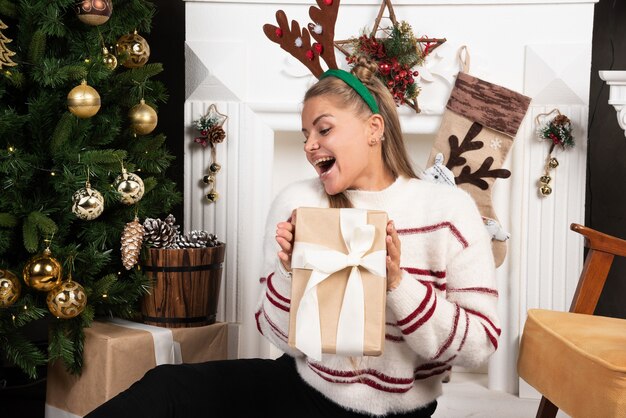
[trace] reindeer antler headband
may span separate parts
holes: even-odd
[[[263,29],[266,36],[305,65],[316,78],[321,79],[331,76],[341,79],[358,93],[367,104],[373,113],[379,113],[378,104],[368,88],[354,75],[338,68],[334,52],[334,32],[340,0],[316,0],[318,7],[313,6],[309,7],[309,17],[316,23],[309,23],[307,28],[300,28],[298,21],[292,20],[290,28],[284,10],[277,10],[276,15],[277,27],[270,24],[264,24]],[[320,56],[328,66],[329,70],[324,72],[320,63]],[[311,37],[316,41],[311,45]]]

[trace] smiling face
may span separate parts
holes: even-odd
[[[302,131],[306,139],[304,148],[307,158],[318,174],[327,194],[333,195],[349,189],[374,190],[381,190],[393,182],[393,177],[383,165],[380,141],[372,145],[371,142],[380,138],[384,130],[384,123],[379,115],[359,115],[350,107],[342,108],[337,105],[337,101],[331,95],[313,97],[305,101],[302,116]]]

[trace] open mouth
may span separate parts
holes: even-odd
[[[335,162],[336,161],[334,157],[325,157],[317,159],[314,163],[314,165],[320,169],[320,175],[326,173],[334,166]]]

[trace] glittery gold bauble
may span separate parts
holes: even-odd
[[[49,311],[58,318],[63,319],[69,319],[78,316],[84,309],[87,303],[87,297],[83,287],[78,283],[71,280],[67,280],[62,282],[52,289],[49,292],[46,299]]]
[[[76,7],[76,12],[79,19],[84,23],[89,25],[96,26],[106,23],[109,19],[112,13],[112,4],[110,0],[79,0],[79,1]]]
[[[117,66],[118,62],[116,57],[112,54],[109,51],[105,46],[102,51],[103,51],[103,62],[104,64],[109,70],[113,71]]]
[[[67,99],[68,110],[79,118],[88,118],[94,116],[100,108],[101,104],[100,97],[97,91],[87,84],[85,80],[83,80],[80,85],[73,88],[68,94]]]
[[[547,184],[550,183],[551,179],[551,177],[547,175],[545,175],[540,177],[540,182],[543,183]]]
[[[539,187],[539,190],[541,194],[541,195],[546,196],[550,195],[552,193],[552,189],[550,186],[546,185]]]
[[[21,291],[21,284],[19,280],[16,275],[11,272],[7,270],[0,269],[0,308],[8,307],[17,301],[20,295]]]
[[[127,57],[122,61],[122,65],[128,68],[136,68],[141,67],[147,63],[150,55],[150,48],[146,40],[135,32],[134,33],[121,36],[118,40],[116,46],[116,55],[119,57]]]
[[[140,103],[131,108],[128,115],[131,122],[131,127],[134,132],[139,135],[146,135],[152,132],[156,128],[158,119],[156,111],[151,107],[145,103],[144,99],[141,99]]]
[[[100,192],[91,188],[88,183],[85,187],[78,190],[73,194],[72,201],[72,212],[79,218],[85,220],[92,220],[98,217],[104,211],[104,199]]]
[[[550,168],[554,168],[558,167],[559,163],[557,159],[555,157],[551,157],[548,162],[548,164]]]
[[[62,274],[62,269],[60,264],[56,259],[52,257],[50,249],[46,249],[43,253],[32,257],[26,264],[23,270],[23,277],[26,284],[35,289],[41,291],[48,291],[55,287],[61,280]]]
[[[130,205],[138,202],[142,197],[144,195],[145,189],[144,183],[140,177],[134,173],[130,173],[125,169],[123,169],[121,174],[116,177],[114,184],[117,191],[120,195],[120,201],[125,204]]]
[[[215,191],[210,191],[210,192],[206,194],[206,197],[208,201],[212,203],[217,201],[219,197],[219,193]]]

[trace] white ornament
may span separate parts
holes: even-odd
[[[299,37],[297,38],[296,38],[295,42],[295,46],[299,48],[302,47],[303,43],[302,39],[303,38]]]
[[[92,220],[100,216],[104,209],[104,199],[100,192],[91,188],[90,184],[87,182],[85,187],[80,189],[75,192],[72,198],[72,212],[79,218],[83,220]]]
[[[319,24],[315,24],[313,27],[313,32],[319,35],[321,35],[323,31],[323,29],[321,25]]]

